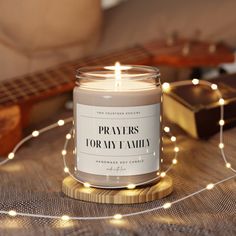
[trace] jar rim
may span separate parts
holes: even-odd
[[[156,78],[160,76],[160,73],[158,68],[153,66],[133,65],[120,65],[121,73],[121,78],[124,79],[133,79],[137,80],[141,79]],[[76,78],[79,79],[84,79],[89,78],[90,80],[93,79],[114,79],[115,73],[115,67],[114,65],[112,66],[87,66],[79,68],[76,72]]]

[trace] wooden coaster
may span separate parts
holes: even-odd
[[[75,180],[70,176],[63,179],[62,189],[63,193],[72,198],[76,199],[90,202],[116,204],[125,204],[142,203],[151,201],[163,198],[170,194],[173,190],[173,185],[171,177],[167,176],[163,178],[157,183],[153,185],[138,188],[130,190],[128,189],[118,189],[114,190],[108,189],[99,189],[90,187],[88,188],[85,187],[80,183]]]

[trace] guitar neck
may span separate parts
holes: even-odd
[[[72,90],[74,86],[75,76],[75,71],[78,67],[101,65],[113,65],[117,60],[122,64],[133,64],[156,65],[165,65],[181,67],[208,66],[215,66],[221,63],[232,62],[234,61],[234,55],[231,49],[225,45],[221,44],[214,44],[214,45],[204,42],[179,39],[172,42],[161,40],[154,41],[143,45],[138,45],[134,47],[100,56],[89,57],[62,64],[54,68],[48,69],[43,72],[39,72],[24,76],[19,77],[11,80],[0,82],[0,106],[8,106],[12,104],[22,104],[28,102],[36,102],[51,96],[54,96],[64,92]]]
[[[151,56],[145,49],[140,46],[135,47],[131,48],[121,51],[107,54],[108,55],[97,56],[84,58],[79,60],[66,63],[60,65],[54,68],[48,69],[43,72],[39,72],[9,80],[0,82],[0,106],[8,106],[14,104],[22,104],[28,102],[36,102],[51,96],[54,96],[58,94],[72,90],[74,86],[75,76],[75,70],[79,68],[84,66],[107,65],[112,65],[115,61],[119,61],[123,64],[149,64]]]

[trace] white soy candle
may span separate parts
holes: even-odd
[[[156,68],[144,66],[121,66],[117,62],[115,66],[99,67],[87,67],[79,69],[77,75],[77,85],[74,89],[74,111],[75,133],[75,174],[78,180],[97,187],[116,188],[140,184],[155,178],[160,168],[161,138],[161,109],[162,93],[159,78],[159,72]]]

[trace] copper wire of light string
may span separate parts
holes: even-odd
[[[64,166],[64,170],[66,170],[65,172],[69,174],[72,178],[78,182],[82,183],[80,184],[85,184],[85,182],[81,181],[74,176],[74,174],[72,174],[67,166],[66,157],[67,153],[68,139],[66,139],[64,145],[64,147],[62,151],[62,154]],[[169,172],[174,164],[172,164],[174,163],[170,164],[166,170],[162,172],[156,177],[143,182],[138,182],[140,183],[135,184],[135,187],[141,186],[152,182],[160,178],[161,178],[160,174],[164,174],[164,176]],[[95,185],[88,183],[86,184],[89,184],[89,187],[101,188],[106,189],[113,189],[128,188],[128,185],[122,185],[114,187],[110,187],[99,185]],[[175,152],[173,160],[177,160],[178,152]],[[73,129],[73,127],[68,134],[72,135]],[[174,141],[174,147],[177,147],[176,143],[178,142]],[[172,137],[172,133],[169,131],[170,136]]]
[[[183,81],[175,82],[171,83],[171,86],[178,86],[194,84],[196,87],[198,84],[202,84],[212,88],[212,90],[216,91],[219,98],[220,108],[220,140],[219,147],[221,151],[221,155],[225,163],[226,167],[234,173],[234,174],[228,177],[214,183],[210,183],[205,187],[201,188],[201,189],[171,202],[167,202],[160,206],[146,209],[147,210],[138,211],[125,214],[119,214],[103,216],[75,216],[61,215],[63,216],[52,215],[36,214],[21,212],[17,212],[14,210],[7,211],[3,210],[0,210],[0,214],[8,215],[12,217],[17,216],[22,216],[40,218],[56,219],[65,221],[70,220],[95,220],[112,219],[119,220],[124,217],[128,217],[137,215],[147,213],[161,209],[168,209],[173,205],[180,202],[197,195],[207,190],[211,190],[216,186],[223,183],[236,177],[236,171],[227,160],[224,150],[223,136],[224,114],[224,101],[220,92],[216,84],[213,84],[207,81],[199,81],[198,79],[194,79],[191,81]],[[8,158],[0,162],[0,166],[6,163],[14,158],[17,151],[23,144],[29,140],[38,136],[43,133],[73,121],[72,117],[65,119],[57,122],[39,130],[34,131],[29,135],[22,139],[15,147],[12,152],[9,153]],[[62,152],[63,161],[64,167],[64,171],[77,181],[76,177],[72,174],[67,166],[66,159],[66,149],[68,145],[69,140],[71,138],[73,130],[72,128],[66,136],[66,138]],[[179,149],[176,143],[176,137],[171,135],[169,127],[165,127],[164,129],[170,136],[175,148],[174,147],[175,154],[173,160],[177,161],[177,157]],[[170,88],[170,83],[165,83],[162,85],[164,92]],[[137,184],[134,186],[142,185],[146,183],[151,182],[155,180],[161,176],[157,176],[156,178],[142,183]],[[173,163],[168,167],[164,173],[164,177],[167,172],[171,170],[172,166],[178,162]]]

